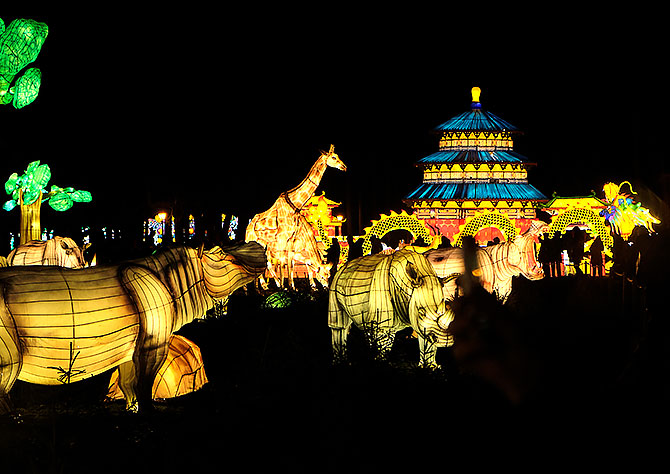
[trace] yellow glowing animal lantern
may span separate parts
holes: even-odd
[[[358,258],[349,262],[336,273],[331,286],[329,296],[328,322],[332,332],[332,342],[335,361],[346,359],[346,345],[348,333],[352,322],[364,331],[372,343],[376,345],[382,354],[391,349],[396,331],[411,326],[418,335],[420,352],[419,365],[426,367],[437,367],[435,359],[437,347],[446,345],[448,341],[447,329],[450,322],[447,316],[441,283],[427,259],[409,247],[391,254],[376,254]]]
[[[0,353],[0,412],[9,410],[9,392],[17,379],[32,383],[51,385],[74,382],[97,375],[114,367],[119,367],[119,383],[128,410],[137,411],[140,404],[151,400],[153,382],[167,355],[170,336],[182,326],[202,316],[219,300],[226,300],[233,291],[258,277],[267,266],[264,251],[256,242],[223,250],[218,246],[204,253],[183,246],[169,249],[150,257],[134,260],[120,265],[100,266],[77,270],[54,267],[9,267],[0,269]]]
[[[199,347],[194,343],[182,336],[173,335],[168,344],[168,356],[159,370],[153,385],[153,399],[162,399],[182,395],[197,390],[207,383],[207,379]],[[18,247],[9,254],[7,261],[9,266],[40,265],[52,265],[75,269],[83,268],[87,266],[83,256],[83,252],[71,238],[57,236],[47,241],[32,241]],[[124,398],[118,386],[118,369],[112,375],[108,398],[113,399]]]
[[[502,302],[506,301],[512,289],[512,277],[522,275],[530,280],[538,280],[544,277],[542,266],[536,259],[535,246],[540,235],[548,228],[546,224],[540,221],[533,221],[530,226],[522,235],[518,236],[512,241],[477,249],[476,253],[480,285],[489,292],[494,293]],[[424,254],[435,270],[436,274],[443,279],[445,298],[449,301],[454,299],[458,290],[456,279],[465,272],[464,253],[462,248],[451,248],[430,250]]]
[[[645,208],[638,202],[634,202],[629,194],[620,192],[624,184],[628,184],[632,194],[638,194],[633,191],[632,186],[627,180],[618,185],[610,182],[605,184],[603,189],[608,206],[601,213],[611,225],[613,230],[620,235],[625,240],[627,240],[636,226],[641,226],[647,229],[648,231],[653,232],[653,224],[658,224],[661,222],[651,214],[649,209]]]
[[[258,242],[266,248],[268,260],[268,274],[277,281],[278,286],[283,286],[284,278],[288,277],[290,282],[294,266],[296,261],[309,262],[317,275],[325,273],[323,269],[323,256],[321,252],[312,250],[318,247],[313,231],[300,211],[304,208],[314,193],[320,182],[327,167],[333,167],[346,172],[346,167],[335,152],[332,144],[330,150],[321,154],[312,167],[306,178],[296,187],[281,194],[270,209],[254,216],[246,230],[245,240]],[[266,287],[265,281],[261,280],[261,284]]]
[[[38,240],[34,240],[20,246],[11,251],[7,258],[8,265],[13,266],[37,265],[58,266],[74,269],[80,269],[85,267],[86,263],[83,254],[83,249],[79,248],[72,238],[56,236],[52,239],[46,241]]]
[[[294,237],[293,243],[288,254],[288,261],[292,263],[288,267],[289,285],[295,289],[295,263],[302,263],[307,269],[310,286],[315,289],[314,279],[320,282],[323,287],[327,287],[330,274],[331,264],[323,263],[324,256],[323,251],[319,248],[311,226],[303,215],[297,216],[298,224]]]
[[[180,335],[172,335],[168,345],[168,353],[165,361],[157,373],[152,388],[152,399],[158,400],[176,397],[191,393],[199,389],[208,382],[200,349],[195,343]],[[112,375],[107,396],[109,400],[123,399],[123,394],[118,384],[118,369]]]

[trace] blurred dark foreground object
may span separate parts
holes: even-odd
[[[454,338],[453,354],[456,361],[462,369],[470,371],[497,387],[513,405],[520,404],[538,391],[540,380],[540,363],[536,355],[532,353],[523,335],[523,327],[513,313],[509,311],[491,294],[478,285],[473,285],[468,295],[457,298],[450,304],[455,315],[449,329]]]

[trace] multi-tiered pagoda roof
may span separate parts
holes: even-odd
[[[416,164],[424,169],[423,183],[405,197],[405,202],[414,208],[425,208],[461,206],[466,202],[474,202],[477,208],[484,201],[487,207],[498,207],[497,202],[505,202],[510,206],[512,202],[522,203],[522,207],[534,207],[537,203],[547,201],[546,197],[527,181],[527,167],[533,164],[520,154],[513,151],[513,138],[521,132],[514,126],[490,112],[483,110],[479,101],[480,90],[476,86],[473,90],[473,99],[470,110],[454,117],[435,128],[435,132],[440,136],[439,151],[419,160]]]

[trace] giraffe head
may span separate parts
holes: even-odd
[[[326,163],[328,166],[344,171],[347,169],[346,165],[340,160],[338,155],[334,151],[334,145],[331,144],[328,152],[322,151],[321,152],[322,157],[325,157]]]

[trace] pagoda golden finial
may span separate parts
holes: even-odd
[[[481,90],[479,87],[476,86],[471,89],[472,97],[471,109],[476,110],[480,109],[481,105],[479,101]]]
[[[479,87],[476,86],[471,89],[472,97],[472,102],[480,102],[480,98],[481,90]]]

